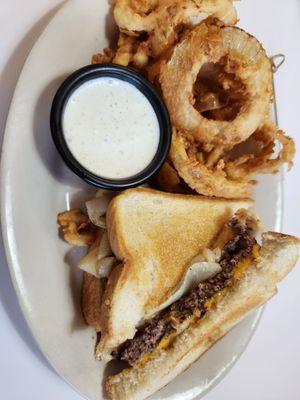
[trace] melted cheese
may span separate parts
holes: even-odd
[[[252,251],[252,253],[250,257],[242,261],[237,265],[234,275],[234,279],[239,279],[243,276],[247,269],[251,266],[252,262],[257,260],[259,256],[259,247],[258,245],[254,245]]]
[[[260,255],[259,254],[260,246],[256,244],[257,245],[254,245],[252,253],[255,260],[256,261],[258,260]]]
[[[221,297],[224,295],[226,289],[223,289],[223,290],[215,295],[210,299],[205,302],[205,309],[208,310],[212,309],[216,304],[220,298]]]
[[[205,260],[203,254],[191,261],[191,265],[187,270],[183,278],[175,292],[164,302],[158,307],[150,312],[148,315],[146,313],[146,319],[166,308],[181,298],[187,293],[194,288],[200,283],[206,280],[220,272],[221,270],[220,264],[216,262],[209,262]]]
[[[162,339],[155,350],[153,352],[145,354],[138,362],[139,365],[142,365],[146,363],[150,358],[155,357],[155,353],[161,350],[168,348],[170,344],[177,335],[177,333],[173,334],[171,334],[167,336],[162,338]]]
[[[249,259],[244,260],[237,265],[234,275],[234,279],[239,279],[243,276],[245,272],[250,266],[252,262],[252,258],[247,258]]]

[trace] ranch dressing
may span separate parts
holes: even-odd
[[[102,77],[94,79],[83,84],[72,93],[65,107],[63,118],[63,130],[65,139],[71,153],[84,168],[98,176],[109,179],[124,179],[134,176],[146,168],[152,161],[157,151],[160,137],[159,123],[155,112],[149,100],[134,86],[124,81],[114,78]]]

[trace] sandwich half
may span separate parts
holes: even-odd
[[[254,220],[244,211],[240,211],[233,219],[229,226],[233,229],[233,236],[223,247],[219,262],[223,269],[213,277],[201,283],[182,298],[160,313],[150,322],[145,326],[114,355],[118,358],[127,361],[131,366],[115,376],[109,377],[106,383],[108,397],[112,400],[143,400],[170,382],[179,374],[185,370],[216,342],[251,312],[265,303],[277,292],[276,286],[289,272],[297,262],[299,246],[299,240],[294,237],[270,232],[262,234],[262,244],[258,244],[253,234]]]
[[[77,213],[74,221],[74,210],[60,215],[64,229],[76,244],[89,241],[90,251],[78,265],[85,271],[83,283],[82,308],[86,322],[95,328],[101,338],[96,349],[96,357],[107,361],[114,359],[121,360],[127,363],[122,372],[108,378],[105,385],[110,400],[143,400],[167,384],[196,360],[249,313],[262,305],[276,293],[278,284],[296,264],[298,256],[299,240],[291,236],[269,232],[260,235],[261,225],[255,214],[246,209],[253,204],[251,200],[232,201],[194,196],[169,194],[147,189],[133,189],[124,192],[102,205],[101,193],[88,207],[89,219]],[[72,224],[64,222],[66,218],[71,220]],[[105,222],[103,215],[106,211]]]
[[[247,208],[253,204],[251,200],[232,201],[219,199],[210,199],[198,196],[177,195],[164,193],[149,189],[133,189],[124,192],[113,199],[108,208],[106,219],[109,240],[113,253],[121,263],[110,272],[104,294],[100,313],[101,339],[96,351],[96,356],[108,362],[122,345],[128,340],[133,339],[140,327],[150,320],[178,296],[178,289],[184,285],[190,287],[185,280],[185,276],[190,267],[194,264],[195,257],[199,257],[190,275],[199,275],[203,266],[198,262],[205,262],[204,268],[209,270],[216,268],[213,254],[203,255],[204,250],[212,247],[215,240],[236,211],[241,208]],[[187,279],[194,284],[195,277]]]

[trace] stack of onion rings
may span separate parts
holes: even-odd
[[[270,117],[270,110],[273,100],[273,75],[270,61],[264,49],[258,40],[238,27],[233,26],[238,19],[232,0],[116,0],[114,14],[120,33],[116,52],[106,48],[104,53],[94,56],[93,63],[111,62],[126,66],[130,65],[140,71],[154,84],[162,95],[170,113],[174,131],[171,149],[168,160],[158,175],[157,182],[161,188],[167,191],[183,193],[194,191],[202,195],[230,198],[242,198],[251,196],[255,174],[276,173],[284,163],[291,167],[295,151],[294,142],[275,126]],[[202,13],[209,14],[208,18],[197,24],[194,19],[202,17]]]

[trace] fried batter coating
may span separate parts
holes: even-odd
[[[111,63],[115,55],[114,51],[113,50],[109,48],[105,48],[103,51],[103,54],[100,53],[93,55],[92,60],[92,64],[96,64]]]
[[[208,153],[204,150],[202,145],[198,142],[190,135],[183,134],[179,132],[174,132],[170,154],[170,157],[179,175],[186,183],[190,188],[203,195],[227,198],[243,198],[252,196],[251,186],[257,182],[251,179],[258,174],[276,173],[282,165],[286,163],[291,167],[293,158],[295,154],[295,146],[293,140],[285,135],[282,131],[278,131],[275,125],[268,119],[251,137],[249,140],[241,144],[230,150],[218,146]],[[280,143],[281,147],[278,155],[276,157],[276,145]]]
[[[95,241],[97,229],[90,221],[87,215],[86,215],[79,209],[72,209],[72,210],[60,213],[59,213],[57,217],[58,223],[62,229],[63,236],[65,241],[71,245],[78,246],[90,246]]]
[[[151,52],[151,56],[155,58],[160,55],[176,42],[179,34],[182,28],[190,24],[192,19],[202,13],[204,13],[220,19],[226,24],[231,25],[235,24],[237,20],[237,15],[232,0],[152,0],[148,1],[142,0],[117,0],[114,9],[114,16],[117,24],[122,32],[127,32],[127,34],[136,36],[148,34],[148,44]]]
[[[116,64],[125,66],[132,65],[138,69],[142,69],[148,64],[149,52],[148,47],[146,42],[140,41],[133,36],[129,36],[121,32],[119,37],[118,44],[118,48],[114,57],[112,61]]]

